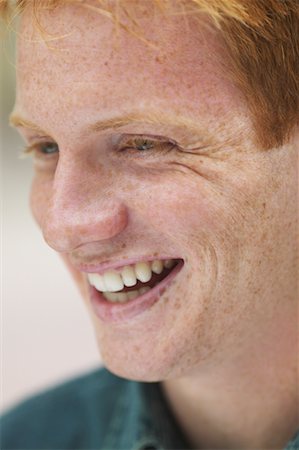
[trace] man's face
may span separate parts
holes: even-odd
[[[58,144],[46,147],[54,153],[36,156],[31,202],[33,213],[48,243],[63,256],[82,293],[91,316],[104,363],[111,371],[128,378],[151,381],[203,372],[205,368],[228,364],[260,343],[271,343],[279,329],[290,334],[295,327],[296,295],[296,174],[297,156],[294,144],[262,152],[256,143],[252,122],[243,97],[225,74],[226,53],[220,35],[207,25],[207,18],[196,19],[162,15],[157,12],[139,11],[141,31],[150,43],[129,34],[121,28],[116,33],[111,20],[81,6],[71,6],[41,15],[46,32],[63,37],[45,42],[35,29],[29,12],[23,16],[18,47],[18,83],[15,113],[38,126],[42,131],[22,126],[20,130],[30,144],[50,142]],[[98,267],[102,263],[125,263],[173,258],[184,260],[184,265],[158,299],[142,311],[126,316],[121,311],[106,321],[96,314],[89,296],[89,283],[83,267]],[[95,123],[130,115],[134,120],[116,129],[95,127]]]

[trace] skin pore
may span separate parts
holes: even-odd
[[[17,79],[17,96],[13,119],[29,146],[35,146],[35,175],[32,186],[31,205],[34,216],[48,244],[62,255],[81,292],[92,320],[101,354],[106,367],[119,376],[140,381],[161,381],[166,397],[193,448],[224,448],[249,449],[282,448],[298,429],[297,320],[297,167],[298,132],[286,146],[264,151],[257,146],[251,120],[243,97],[225,74],[225,54],[220,35],[209,26],[207,17],[185,19],[140,11],[139,19],[146,37],[153,40],[156,46],[149,45],[120,29],[116,40],[112,21],[77,4],[41,14],[41,23],[50,34],[65,37],[46,41],[35,28],[30,11],[25,12],[21,21],[18,43]],[[88,296],[86,275],[78,269],[78,265],[120,261],[144,255],[144,260],[154,257],[184,258],[184,267],[159,301],[147,311],[126,323],[107,325],[92,313]],[[155,141],[154,149],[144,152],[121,146],[138,134]],[[92,125],[125,116],[131,118],[124,125],[108,129]],[[54,153],[42,154],[39,149],[50,141]]]

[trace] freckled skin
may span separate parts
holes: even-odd
[[[118,47],[112,47],[113,28],[108,19],[76,5],[42,14],[45,28],[67,37],[50,43],[49,48],[33,29],[29,12],[22,18],[21,36],[34,39],[19,39],[16,111],[46,130],[59,146],[59,161],[44,164],[37,160],[31,199],[32,211],[48,243],[61,254],[82,293],[91,317],[104,364],[113,372],[125,378],[147,381],[167,380],[163,386],[184,429],[195,446],[240,445],[249,441],[251,447],[271,443],[274,429],[276,442],[283,443],[295,426],[295,385],[297,282],[297,194],[297,134],[286,146],[265,152],[256,147],[252,125],[242,94],[228,80],[219,63],[225,58],[220,35],[190,20],[189,28],[177,17],[144,18],[144,28],[161,46],[160,50],[154,50],[122,30]],[[102,323],[92,312],[87,295],[86,277],[73,267],[76,262],[97,262],[134,257],[143,254],[158,257],[170,252],[185,258],[184,268],[158,303],[143,315],[120,325]],[[199,122],[216,137],[220,146],[192,153],[174,150],[170,153],[147,156],[117,156],[106,134],[85,133],[89,124],[134,109],[146,110],[151,105],[165,112],[186,114]],[[197,423],[210,417],[211,422],[233,431],[224,438],[207,425],[199,434]],[[162,134],[154,125],[125,127],[125,133]],[[33,132],[21,130],[30,142]],[[240,415],[247,418],[239,423]],[[280,411],[285,412],[283,421]]]

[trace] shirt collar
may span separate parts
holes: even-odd
[[[128,381],[123,384],[115,410],[115,413],[110,425],[105,442],[105,448],[116,448],[120,450],[149,450],[186,449],[190,447],[177,424],[169,408],[163,395],[161,387],[159,383],[146,383],[140,382]]]

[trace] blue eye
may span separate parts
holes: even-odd
[[[176,147],[176,143],[165,138],[159,137],[150,137],[140,135],[134,136],[124,136],[119,145],[121,152],[125,152],[149,154],[155,153],[158,154],[166,153],[175,148]]]
[[[49,157],[57,153],[59,153],[59,148],[57,144],[53,142],[42,142],[38,143],[35,143],[28,146],[23,150],[23,154],[26,155],[31,155],[35,157],[45,157],[49,156]]]
[[[39,147],[38,149],[42,154],[46,154],[46,155],[55,153],[59,151],[58,146],[56,143],[52,143],[50,142],[48,143],[43,143],[38,146]]]

